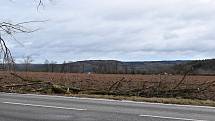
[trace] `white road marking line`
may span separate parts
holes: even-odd
[[[169,117],[161,116],[147,115],[138,115],[141,117],[149,117],[154,118],[167,119],[177,120],[188,121],[208,121],[206,120],[191,119],[183,118]]]
[[[97,98],[93,98],[77,97],[69,97],[63,96],[49,95],[45,95],[29,94],[25,94],[11,93],[7,93],[1,92],[0,94],[3,93],[1,94],[17,95],[28,96],[43,97],[57,98],[72,99],[85,100],[100,101],[115,102],[129,103],[142,104],[157,105],[170,106],[183,107],[198,108],[213,109],[215,109],[215,107],[207,106],[203,106],[191,105],[187,105],[171,104],[158,103],[146,102],[131,101],[127,100],[117,100],[107,99]]]
[[[31,104],[20,103],[8,102],[1,102],[5,104],[17,105],[28,106],[37,107],[50,108],[60,109],[71,110],[84,111],[88,110],[87,109],[75,108],[62,107],[54,106],[43,105]]]

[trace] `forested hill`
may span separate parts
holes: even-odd
[[[174,70],[176,70],[175,74],[176,73],[184,73],[181,71],[191,71],[188,73],[196,75],[215,75],[215,59],[208,59],[204,60],[196,60],[181,64],[179,64],[175,66],[174,65]],[[182,72],[179,72],[180,71]]]
[[[193,68],[192,72],[190,73],[195,74],[215,74],[215,59],[210,59],[206,60],[185,61],[182,60],[174,61],[155,61],[135,62],[126,62],[111,60],[91,60],[72,62],[71,63],[55,64],[50,63],[44,64],[16,64],[16,70],[19,71],[29,71],[48,72],[60,72],[81,73],[107,73],[118,74],[122,73],[127,74],[127,73],[132,74],[156,74],[167,73],[174,74],[185,73],[183,72],[187,70],[185,69]]]

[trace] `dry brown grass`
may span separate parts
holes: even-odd
[[[171,104],[188,105],[206,106],[210,106],[215,107],[215,101],[207,100],[188,99],[172,98],[159,98],[153,97],[155,98],[149,98],[134,96],[122,96],[106,95],[95,95],[79,94],[71,94],[69,95],[64,95],[67,96],[84,97],[91,98],[108,99],[119,100],[127,100],[132,101],[145,102],[156,103]]]
[[[77,92],[74,92],[80,95],[94,95],[103,97],[107,96],[107,98],[111,97],[115,98],[117,97],[123,98],[140,101],[158,102],[167,103],[172,103],[174,102],[178,104],[182,103],[184,104],[188,104],[192,102],[194,104],[202,104],[207,105],[207,101],[194,100],[190,100],[187,98],[194,99],[215,100],[215,84],[213,81],[215,80],[215,76],[187,76],[184,80],[182,84],[176,89],[180,91],[181,89],[186,90],[173,95],[165,94],[171,89],[175,87],[183,77],[183,75],[146,75],[112,74],[91,74],[57,73],[30,72],[18,72],[17,74],[26,79],[31,80],[35,82],[40,81],[46,82],[50,82],[61,87],[61,86],[65,88],[64,90],[68,88],[76,88],[81,91]],[[53,90],[49,88],[51,86],[47,86],[45,89],[40,86],[44,85],[39,85],[35,86],[24,87],[14,88],[8,88],[7,92],[30,93],[39,93],[36,91],[40,91],[45,94],[53,94]],[[8,73],[0,72],[0,86],[17,84],[24,83],[23,81],[12,76]],[[195,93],[185,91],[189,91],[190,87],[194,89]],[[144,98],[139,96],[152,97],[150,98]],[[203,91],[201,91],[201,88],[206,89]],[[161,97],[159,98],[151,98],[153,97]],[[170,92],[171,94],[176,92]],[[114,94],[116,96],[110,96]],[[173,96],[175,98],[169,98]],[[198,89],[200,90],[198,93]],[[188,99],[181,99],[186,98]],[[168,97],[168,99],[165,98]]]

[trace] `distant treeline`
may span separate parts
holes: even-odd
[[[173,67],[173,71],[174,70],[176,71],[173,73],[180,74],[181,74],[185,72],[186,71],[190,71],[189,73],[193,75],[215,75],[215,59],[207,59],[203,60],[199,60],[189,61],[187,63],[179,64],[178,64]]]
[[[137,62],[124,62],[112,60],[95,60],[81,61],[68,63],[58,64],[51,63],[39,64],[16,64],[15,69],[18,71],[23,71],[42,72],[50,72],[71,73],[91,73],[112,74],[160,74],[164,73],[173,74],[182,74],[186,72],[188,70],[190,70],[190,74],[198,74],[211,75],[215,74],[215,61],[214,59],[211,59],[207,60],[185,61],[159,61]]]

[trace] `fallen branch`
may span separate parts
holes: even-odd
[[[177,88],[183,83],[190,71],[187,71],[184,75],[183,77],[180,81],[173,89],[173,90]]]
[[[122,78],[122,79],[116,82],[110,86],[108,90],[111,91],[114,86],[117,85],[119,84],[117,83],[119,83],[125,79],[125,77]]]
[[[9,73],[12,75],[24,81],[32,81],[27,79],[26,79],[22,77],[15,73]]]
[[[35,83],[30,83],[22,84],[18,84],[6,85],[2,87],[4,88],[17,87],[28,86],[40,84],[46,84],[44,83],[51,84],[48,82],[49,83],[45,82],[39,82]]]

